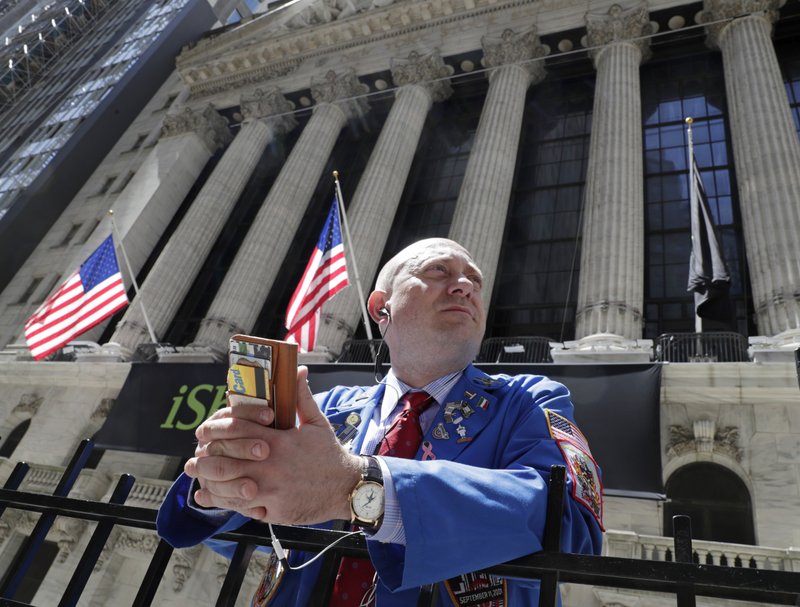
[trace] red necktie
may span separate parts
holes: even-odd
[[[404,406],[379,445],[377,454],[409,459],[415,456],[422,441],[423,434],[420,424],[420,415],[434,400],[424,391],[406,393],[399,402]],[[357,607],[362,604],[365,595],[372,585],[375,571],[369,559],[343,557],[340,566],[328,607]]]

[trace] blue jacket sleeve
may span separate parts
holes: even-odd
[[[209,539],[216,534],[237,529],[249,521],[248,518],[236,513],[207,515],[190,508],[187,501],[192,478],[182,474],[170,488],[157,514],[157,530],[159,535],[175,548],[189,547],[203,542],[216,551],[230,558],[235,550],[235,543]]]

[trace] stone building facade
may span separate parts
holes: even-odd
[[[663,560],[671,541],[667,514],[682,505],[698,515],[698,558],[715,564],[736,562],[800,572],[800,394],[793,354],[800,345],[800,53],[797,0],[610,1],[446,0],[302,0],[257,11],[243,22],[212,30],[177,55],[176,68],[137,116],[0,293],[0,440],[9,441],[0,468],[4,478],[18,459],[35,464],[23,489],[48,492],[80,439],[99,430],[135,361],[197,363],[221,361],[229,335],[240,332],[280,337],[283,313],[331,202],[333,168],[341,173],[355,262],[366,288],[384,259],[408,242],[429,235],[450,236],[471,250],[485,273],[490,337],[543,336],[550,339],[553,361],[572,364],[648,362],[658,357],[658,336],[694,331],[693,301],[685,286],[690,244],[684,118],[693,116],[695,151],[732,276],[730,329],[749,340],[748,362],[700,361],[662,365],[659,443],[668,502],[646,496],[606,496],[606,554]],[[110,208],[140,290],[128,308],[46,362],[31,361],[23,345],[22,327],[39,302],[110,233]],[[104,500],[122,471],[137,475],[132,505],[156,507],[181,465],[181,458],[108,449],[82,475],[73,495]],[[153,535],[124,528],[113,535],[85,594],[85,605],[130,603],[153,551]],[[175,553],[157,596],[157,605],[212,604],[226,567],[213,553],[199,548]],[[92,527],[63,520],[48,536],[52,563],[33,603],[56,604]],[[314,361],[335,361],[347,340],[363,336],[356,292],[350,288],[326,304]],[[675,598],[607,588],[564,586],[565,606],[672,605]],[[10,562],[34,520],[11,511],[0,520],[0,569]],[[263,565],[258,556],[251,564],[239,604],[257,583]],[[713,480],[730,495],[711,504],[701,489]]]

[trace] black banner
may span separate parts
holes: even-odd
[[[524,373],[545,375],[566,385],[570,390],[576,410],[576,420],[589,441],[593,455],[603,471],[606,493],[631,493],[658,494],[662,493],[659,414],[660,364],[567,365],[547,364],[540,365],[480,364],[480,368],[491,374],[504,373],[512,375]],[[227,367],[221,364],[181,364],[135,363],[104,425],[95,437],[97,447],[188,457],[194,452],[194,430],[203,420],[225,404],[225,380]],[[313,392],[321,392],[337,385],[370,385],[374,383],[372,365],[358,364],[310,364],[309,381]]]

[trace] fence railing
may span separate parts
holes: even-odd
[[[519,337],[497,337],[484,339],[479,352],[474,362],[483,363],[553,363],[550,353],[552,340],[546,337],[534,336],[521,336]],[[345,363],[372,363],[379,353],[383,362],[389,362],[388,349],[382,345],[382,340],[368,340],[349,340],[344,344],[342,352],[336,362]]]
[[[551,348],[551,340],[545,337],[535,336],[525,337],[500,337],[488,338],[483,341],[475,362],[482,363],[552,363]]]
[[[672,333],[662,334],[657,341],[655,357],[658,362],[745,362],[749,361],[747,338],[739,333],[731,332],[708,332],[706,333]]]
[[[368,340],[369,339],[357,340],[353,339],[346,342],[340,355],[336,362],[343,363],[373,363],[380,352],[383,362],[389,362],[388,348],[382,345],[383,340],[378,339]]]
[[[604,556],[590,556],[562,553],[559,548],[566,485],[564,467],[554,466],[552,470],[542,551],[489,568],[488,573],[499,576],[542,580],[539,607],[556,607],[558,600],[558,584],[562,582],[597,586],[673,593],[678,607],[694,607],[698,596],[783,605],[800,605],[800,573],[766,569],[724,567],[695,563],[688,517],[675,517],[673,562]],[[58,605],[64,607],[76,605],[114,527],[118,525],[150,530],[155,530],[156,509],[124,505],[134,484],[133,476],[121,475],[108,503],[66,497],[91,452],[92,442],[87,440],[80,445],[51,495],[18,491],[30,467],[24,463],[17,464],[0,493],[0,516],[9,508],[42,513],[0,586],[0,602],[5,605],[30,605],[12,600],[57,515],[98,522]],[[261,523],[249,523],[236,532],[220,534],[216,538],[235,542],[237,546],[216,601],[218,607],[234,607],[252,554],[257,545],[269,545],[269,530]],[[162,540],[157,545],[132,604],[136,607],[144,607],[152,604],[173,551],[172,547]],[[318,552],[342,536],[341,532],[295,527],[274,526],[276,534],[285,548]],[[364,535],[344,537],[330,553],[340,556],[368,557]],[[428,607],[433,604],[434,595],[422,592],[417,606]],[[312,605],[323,607],[328,599],[318,591]]]
[[[800,549],[783,549],[750,545],[699,540],[693,540],[692,558],[694,563],[710,565],[800,572]],[[674,541],[669,537],[640,534],[629,531],[610,530],[606,534],[604,544],[604,555],[667,562],[674,560]]]

